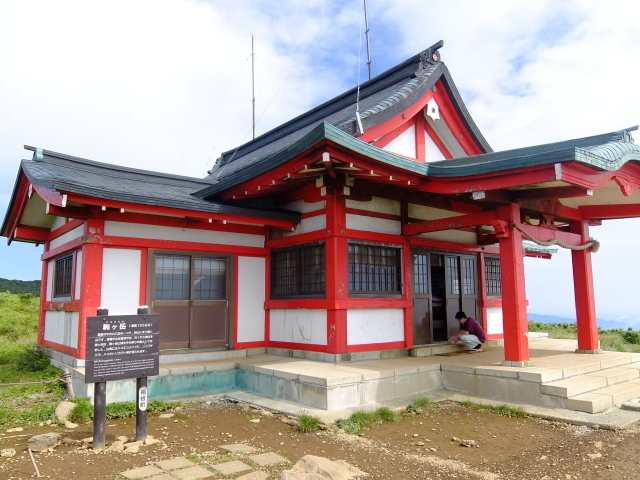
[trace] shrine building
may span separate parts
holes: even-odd
[[[593,286],[591,228],[605,220],[640,216],[640,149],[629,134],[634,128],[548,144],[494,152],[470,115],[446,65],[440,60],[442,41],[360,85],[357,105],[356,87],[220,156],[205,178],[193,178],[102,163],[26,145],[33,157],[21,162],[1,234],[10,241],[42,244],[42,282],[38,345],[72,366],[81,366],[86,354],[86,318],[104,307],[113,315],[134,313],[141,304],[160,315],[160,356],[227,351],[270,353],[337,363],[359,358],[405,357],[421,346],[443,344],[459,330],[455,315],[461,309],[482,324],[488,338],[504,344],[503,366],[524,367],[530,365],[524,256],[551,257],[545,248],[524,248],[523,240],[560,243],[571,248],[578,336],[578,353],[599,353]]]

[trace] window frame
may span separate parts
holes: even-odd
[[[484,258],[485,293],[487,297],[496,298],[502,298],[501,258],[498,256],[490,256],[486,255]],[[490,291],[490,287],[495,290],[496,286],[499,291]],[[490,268],[495,270],[490,272]]]
[[[75,252],[68,252],[53,259],[53,269],[51,295],[52,301],[70,301],[72,298],[74,289],[75,269],[76,265],[75,258]],[[59,268],[63,261],[67,265],[63,265],[64,271],[59,275]],[[63,287],[65,290],[61,292],[60,291]]]
[[[270,284],[269,292],[271,300],[326,298],[326,276],[327,272],[326,255],[326,245],[324,241],[303,244],[290,246],[274,249],[270,251]],[[278,274],[283,272],[284,269],[280,269],[278,265],[279,259],[275,257],[281,254],[290,254],[294,255],[288,259],[293,261],[293,266],[288,268],[293,269],[292,275],[278,277]],[[319,271],[313,272],[304,272],[304,258],[303,253],[321,246],[321,252],[318,254],[312,254],[311,257],[320,257],[321,261],[317,263],[305,265],[308,270],[320,267]],[[294,280],[286,285],[293,285],[294,292],[276,293],[277,289],[281,287],[285,279]],[[316,291],[310,292],[304,290],[310,285],[322,285],[322,291]],[[304,280],[318,275],[322,277],[322,281],[313,283],[305,283]]]
[[[348,265],[348,274],[349,296],[353,298],[403,298],[404,285],[403,270],[403,246],[401,245],[373,242],[350,240],[347,247]],[[356,282],[354,277],[355,273],[352,268],[355,264],[351,262],[355,259],[351,249],[354,246],[358,246],[376,249],[384,249],[393,251],[395,256],[395,278],[394,282],[397,286],[398,290],[356,290],[352,288]],[[390,258],[387,256],[373,254],[374,258]],[[359,264],[362,266],[367,266],[375,268],[376,264]],[[388,273],[378,272],[379,275],[389,275]],[[384,264],[377,266],[384,269]],[[369,252],[367,259],[371,256]]]

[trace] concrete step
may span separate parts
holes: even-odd
[[[626,382],[612,385],[597,389],[588,393],[577,395],[564,401],[566,408],[589,413],[599,413],[615,405],[619,405],[631,399],[640,397],[640,378]]]
[[[445,343],[441,344],[426,345],[409,349],[409,355],[413,357],[422,357],[445,353],[450,353],[469,349],[467,346],[460,344],[450,344]]]
[[[607,381],[605,377],[588,375],[581,375],[556,381],[541,385],[541,392],[544,394],[557,396],[567,398],[586,393],[607,386]]]
[[[603,371],[598,372],[593,372],[588,375],[592,376],[596,376],[605,378],[607,382],[607,385],[613,385],[629,381],[640,377],[640,372],[637,368],[619,367],[602,370]]]

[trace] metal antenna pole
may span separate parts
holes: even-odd
[[[254,49],[254,34],[251,35],[252,41],[252,51],[251,55],[252,59],[252,128],[253,138],[255,138],[255,98],[254,75],[254,66],[255,62]]]
[[[370,51],[369,30],[368,18],[367,11],[366,0],[363,0],[364,9],[365,23],[365,31],[367,51],[368,78],[371,79],[372,77],[372,64]]]

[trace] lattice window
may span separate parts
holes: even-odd
[[[156,255],[155,282],[155,300],[190,300],[190,256]]]
[[[320,297],[325,295],[325,246],[323,242],[310,245],[305,245],[284,249],[274,250],[271,254],[271,297]]]
[[[416,294],[429,294],[429,287],[428,280],[429,276],[428,267],[428,260],[429,256],[426,254],[413,254],[414,262],[414,290]]]
[[[201,257],[194,258],[194,300],[226,300],[226,260],[213,258]]]
[[[466,295],[476,295],[476,285],[475,281],[476,275],[476,263],[475,259],[462,258],[463,268],[463,293]]]
[[[54,297],[71,297],[72,282],[73,274],[73,253],[55,260],[54,283],[53,293],[54,291]]]
[[[350,243],[348,248],[349,278],[349,288],[351,293],[372,294],[401,294],[400,248],[375,245]]]
[[[485,268],[486,290],[487,295],[496,296],[502,295],[500,257],[485,257]]]
[[[447,276],[449,283],[448,285],[449,289],[448,293],[454,295],[460,295],[460,286],[459,263],[459,257],[446,257],[446,266]]]

